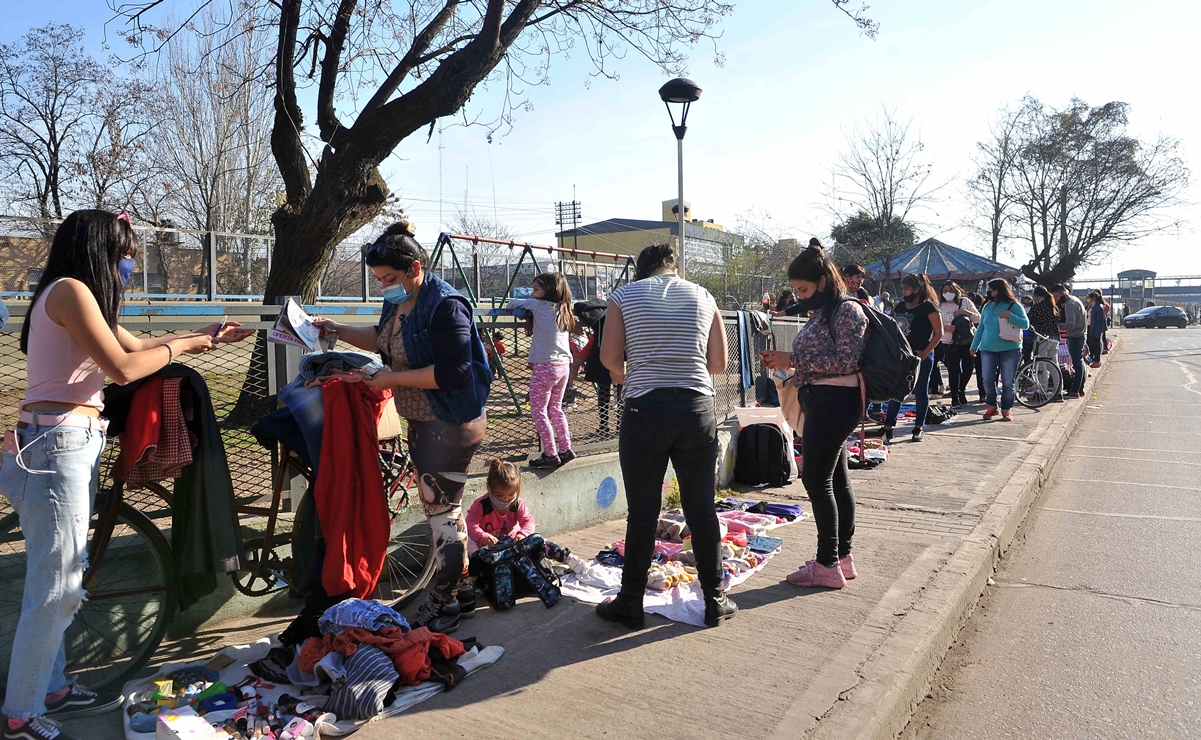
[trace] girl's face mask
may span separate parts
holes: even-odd
[[[130,277],[135,270],[136,266],[135,260],[130,257],[122,257],[119,261],[118,270],[121,281],[123,285],[127,283]]]

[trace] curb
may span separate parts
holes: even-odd
[[[1046,427],[1051,433],[1038,440],[977,524],[921,592],[921,596],[883,643],[870,655],[860,669],[857,684],[830,707],[806,736],[815,740],[894,740],[904,729],[930,689],[933,678],[964,624],[969,620],[991,574],[1041,492],[1049,472],[1081,418],[1094,388],[1104,376],[1121,343],[1116,340],[1106,363],[1089,378],[1082,403],[1063,406]]]

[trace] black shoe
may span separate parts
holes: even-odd
[[[459,609],[459,619],[467,619],[473,617],[477,606],[476,592],[473,585],[460,586],[457,593],[457,601]]]
[[[46,716],[58,719],[102,714],[118,708],[122,702],[122,697],[118,694],[100,694],[78,685],[73,684],[67,694],[61,700],[46,705]]]
[[[528,462],[529,467],[538,469],[547,468],[554,469],[559,467],[563,464],[558,456],[550,456],[543,453],[540,457]]]
[[[923,432],[921,428],[915,427],[912,433],[911,441],[915,442],[919,442],[923,440]]]
[[[883,427],[879,427],[865,432],[865,438],[890,437],[891,435],[891,429]]]
[[[951,403],[950,408],[955,409],[960,409],[966,404],[957,399]]]
[[[708,627],[717,627],[721,622],[733,617],[737,613],[738,609],[737,604],[723,593],[716,598],[705,598],[705,611],[704,624]]]
[[[6,719],[1,722],[0,738],[4,740],[74,740],[76,739],[63,733],[57,722],[42,716],[35,716],[19,728],[10,730]]]
[[[631,629],[639,630],[645,628],[645,617],[642,605],[620,594],[616,597],[609,599],[596,606],[595,610],[597,615],[604,620],[612,622],[618,622]]]
[[[560,466],[565,465],[578,457],[571,449],[561,452],[558,456]]]
[[[460,616],[459,606],[456,600],[444,604],[431,594],[429,598],[420,608],[416,617],[412,622],[412,627],[428,627],[429,631],[447,634],[452,633],[458,629]]]

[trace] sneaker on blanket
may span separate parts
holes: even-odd
[[[80,685],[72,684],[68,693],[57,702],[47,703],[46,715],[51,717],[60,718],[78,717],[101,714],[117,709],[121,705],[123,696],[116,694],[109,693],[99,694]]]
[[[14,728],[12,727],[7,719],[3,720],[2,729],[0,733],[1,740],[77,740],[72,736],[68,735],[62,731],[58,723],[43,716],[36,716]]]
[[[568,556],[565,564],[570,568],[572,572],[578,575],[584,573],[588,566],[588,562],[573,553]]]
[[[460,616],[459,603],[455,601],[444,603],[431,594],[428,600],[419,608],[417,616],[412,622],[413,627],[426,627],[431,631],[449,635],[458,629]]]
[[[457,592],[457,601],[459,609],[459,619],[468,619],[474,616],[477,605],[476,591],[474,585],[469,584],[460,586]]]

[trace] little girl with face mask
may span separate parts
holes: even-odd
[[[475,500],[467,512],[466,521],[470,552],[497,544],[504,538],[515,540],[523,539],[535,533],[536,525],[533,516],[521,495],[521,470],[512,463],[496,459],[491,463],[486,481],[487,494]],[[546,544],[547,556],[567,565],[576,573],[583,572],[587,564],[568,550],[548,540]]]

